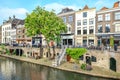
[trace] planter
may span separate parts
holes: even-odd
[[[71,58],[68,54],[67,56],[67,60],[68,62],[72,59]]]

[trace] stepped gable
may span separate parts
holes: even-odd
[[[90,8],[86,5],[85,6],[83,9],[83,10],[88,9]]]

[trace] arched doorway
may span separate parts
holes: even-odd
[[[114,71],[116,71],[116,60],[114,58],[110,58],[110,69]]]
[[[92,65],[91,64],[91,57],[90,56],[86,56],[86,64]]]

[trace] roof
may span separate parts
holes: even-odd
[[[86,5],[85,5],[83,9],[83,10],[88,9],[90,8]]]
[[[113,8],[118,8],[119,6],[119,1],[118,1],[114,3]]]
[[[57,14],[60,14],[70,12],[75,11],[73,9],[65,8],[63,9],[62,10],[60,13]]]
[[[99,10],[106,10],[110,8],[104,7],[103,7]]]

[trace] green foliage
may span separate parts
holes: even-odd
[[[86,70],[86,64],[82,64],[81,67],[82,70]]]
[[[87,49],[83,48],[67,48],[66,50],[67,54],[73,58],[73,59],[78,60],[80,56],[86,53],[87,51]]]
[[[53,12],[55,11],[50,11],[50,12],[45,10],[45,9],[38,6],[38,8],[37,6],[35,10],[32,10],[34,11],[30,14],[27,14],[27,16],[25,20],[25,28],[27,29],[27,33],[26,33],[28,36],[32,36],[41,34],[44,35],[45,38],[48,43],[50,40],[55,40],[55,39],[59,40],[60,38],[60,34],[61,32],[65,32],[66,30],[66,26],[61,18],[57,17],[57,15]]]
[[[110,46],[113,47],[114,45],[114,38],[112,37],[110,37]]]
[[[5,49],[5,45],[1,45],[0,47],[3,51]]]
[[[9,49],[5,49],[7,55],[8,54],[9,55],[10,54],[10,50]]]

